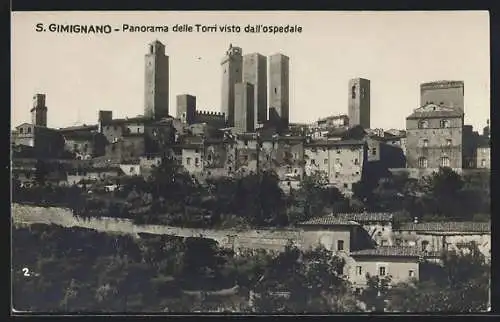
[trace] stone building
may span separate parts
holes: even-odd
[[[221,105],[222,112],[224,113],[228,126],[234,126],[234,122],[235,84],[242,82],[243,65],[242,49],[239,47],[233,47],[231,43],[225,55],[221,62],[222,70],[222,82]]]
[[[323,118],[320,118],[319,120],[315,122],[314,127],[316,127],[320,129],[341,128],[345,128],[345,127],[349,126],[349,118],[347,115],[343,114],[341,115],[334,115]]]
[[[254,132],[255,128],[255,120],[256,116],[255,107],[255,85],[250,83],[244,82],[235,84],[234,94],[235,98],[234,109],[234,128],[237,133],[247,133]]]
[[[105,149],[107,141],[103,134],[99,133],[96,131],[87,132],[71,131],[65,131],[61,134],[63,134],[65,141],[65,149],[70,152],[74,153],[76,159],[82,159],[86,160],[105,155]]]
[[[11,139],[14,146],[26,146],[31,148],[33,157],[40,158],[58,158],[64,153],[64,139],[57,129],[53,129],[43,126],[39,126],[28,123],[24,123],[17,126],[13,131]]]
[[[350,253],[350,259],[346,262],[347,271],[347,275],[355,290],[360,293],[367,285],[367,274],[370,276],[377,276],[381,278],[387,277],[391,277],[391,284],[396,284],[402,282],[407,282],[412,279],[419,279],[420,275],[421,261],[423,257],[423,253],[416,248],[395,246],[382,246],[375,248],[371,248],[355,251]]]
[[[145,97],[144,116],[151,119],[160,119],[169,116],[169,58],[165,53],[165,46],[157,40],[149,44],[149,48],[148,52],[145,56],[145,82],[144,93]]]
[[[477,168],[486,169],[491,169],[491,149],[489,145],[483,145],[478,147],[477,148],[476,154],[477,158],[476,163],[477,164]]]
[[[46,96],[45,94],[36,94],[33,98],[33,106],[31,110],[30,110],[32,117],[32,124],[38,126],[43,127],[47,127],[47,113],[48,109],[45,102]]]
[[[305,174],[310,175],[316,172],[322,173],[326,175],[330,184],[336,187],[341,191],[345,193],[350,193],[353,184],[360,181],[362,177],[363,168],[367,155],[366,141],[360,140],[344,140],[336,141],[322,140],[320,141],[310,141],[304,145],[304,152]]]
[[[259,168],[259,160],[258,156],[260,148],[260,144],[257,133],[245,133],[237,135],[236,139],[235,150],[236,152],[235,169],[239,174],[244,175],[257,172]]]
[[[349,89],[348,110],[349,126],[353,127],[359,125],[365,129],[370,129],[370,80],[361,78],[357,78],[349,80]]]
[[[420,105],[423,106],[430,104],[441,105],[451,108],[463,113],[464,111],[464,81],[457,81],[443,80],[441,81],[436,81],[424,83],[420,85],[420,90],[421,94],[420,99]]]
[[[422,251],[429,252],[437,252],[455,250],[462,246],[466,246],[474,243],[478,246],[480,251],[486,256],[491,256],[491,222],[428,222],[424,223],[406,223],[393,228],[395,245],[416,247]]]
[[[253,119],[254,121],[253,128],[257,128],[259,124],[263,124],[267,119],[267,70],[267,57],[264,56],[258,53],[243,55],[243,69],[242,82],[251,84],[253,92],[253,101],[254,105],[252,109],[254,113]]]
[[[304,137],[281,135],[276,134],[274,135],[261,135],[260,138],[259,161],[259,168],[262,170],[271,170],[275,172],[281,181],[285,181],[289,183],[299,181],[303,178],[304,170]]]
[[[340,219],[354,221],[359,223],[366,230],[368,234],[375,242],[379,246],[393,246],[393,233],[392,228],[393,214],[389,213],[341,213],[334,215]]]
[[[269,105],[276,113],[283,125],[283,126],[287,127],[289,123],[289,57],[282,54],[275,54],[269,57]],[[271,120],[271,113],[269,117]]]
[[[407,151],[406,155],[407,167],[420,169],[422,173],[435,171],[440,167],[449,167],[457,171],[461,171],[463,158],[463,137],[464,115],[461,111],[441,105],[429,104],[416,109],[406,120],[407,142]]]
[[[191,95],[187,94],[183,94],[181,95],[177,95],[176,99],[177,101],[177,107],[176,114],[177,118],[181,120],[184,123],[189,125],[194,123],[196,120],[196,96]]]

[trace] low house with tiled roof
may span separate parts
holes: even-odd
[[[323,245],[327,249],[335,252],[340,255],[348,255],[350,251],[373,247],[373,242],[361,225],[355,221],[338,218],[332,214],[327,216],[319,217],[297,224],[302,230],[301,244],[303,248],[314,248],[319,245]]]
[[[393,236],[392,227],[393,215],[392,213],[370,212],[364,212],[362,213],[342,213],[336,214],[337,217],[342,219],[355,221],[359,223],[368,233],[371,238],[375,241],[377,245],[382,246],[393,246]]]
[[[406,223],[393,228],[395,244],[405,246],[415,246],[422,250],[440,252],[444,250],[453,250],[474,243],[485,256],[491,256],[491,222],[427,222],[425,223]]]
[[[371,248],[350,252],[350,259],[346,262],[347,275],[354,288],[359,291],[367,287],[367,274],[371,276],[379,276],[380,278],[391,277],[391,283],[394,284],[401,282],[405,282],[413,278],[419,279],[421,264],[425,258],[423,252],[415,247],[391,246],[379,246],[381,247]]]

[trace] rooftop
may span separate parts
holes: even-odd
[[[359,222],[391,222],[393,218],[393,214],[389,213],[341,213],[335,215],[340,219]]]
[[[355,251],[353,251],[349,254],[352,256],[372,256],[393,257],[419,257],[425,254],[419,249],[415,247],[395,246],[380,246],[372,249],[366,249]]]
[[[327,147],[336,146],[348,146],[359,145],[363,145],[366,143],[362,140],[357,140],[350,139],[346,140],[335,141],[331,140],[324,140],[312,141],[308,143],[306,143],[306,146],[312,146],[310,147],[319,146],[329,146]]]
[[[342,219],[337,217],[333,215],[329,215],[327,216],[314,218],[304,222],[298,224],[301,225],[307,225],[307,226],[311,225],[332,226],[355,226],[359,225],[358,223],[351,220]]]
[[[415,110],[411,115],[406,118],[408,119],[431,118],[450,117],[463,117],[464,113],[453,108],[442,105],[437,105],[432,103],[423,106]]]
[[[397,230],[419,231],[422,232],[453,232],[476,233],[491,233],[491,222],[428,222],[426,223],[405,223],[401,224]]]

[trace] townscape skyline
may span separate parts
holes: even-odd
[[[222,73],[220,62],[230,43],[243,49],[243,54],[258,52],[266,56],[279,52],[290,57],[290,122],[313,122],[320,118],[332,115],[347,114],[348,84],[350,78],[361,77],[371,80],[371,102],[372,128],[405,128],[405,118],[419,106],[420,83],[438,80],[460,80],[465,82],[465,123],[473,125],[477,131],[484,127],[489,116],[489,25],[487,12],[399,13],[286,13],[269,17],[269,13],[226,13],[219,17],[208,13],[132,13],[14,13],[12,21],[12,127],[30,120],[29,110],[32,106],[32,96],[36,93],[47,94],[48,126],[56,128],[78,124],[96,124],[98,110],[113,110],[115,117],[133,117],[144,113],[144,56],[147,51],[147,44],[156,39],[164,43],[170,60],[170,115],[175,116],[176,95],[185,94],[196,95],[199,110],[221,112],[220,96]],[[144,24],[147,19],[147,24],[163,24],[167,21],[182,23],[235,23],[242,25],[251,23],[300,24],[303,28],[303,33],[290,35],[212,34],[147,33],[92,36],[69,34],[35,33],[35,23],[135,24]],[[343,23],[348,26],[343,34],[334,25]],[[338,45],[324,46],[332,43],[331,39],[335,39]],[[397,23],[399,28],[390,28]],[[406,32],[406,42],[402,38]]]

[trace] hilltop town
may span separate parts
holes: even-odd
[[[163,43],[155,41],[148,45],[145,60],[144,115],[116,119],[111,110],[96,110],[96,123],[55,129],[47,127],[49,112],[46,93],[36,93],[33,98],[32,121],[17,125],[11,135],[13,217],[16,223],[33,225],[48,222],[72,229],[83,239],[83,228],[132,235],[149,234],[215,241],[217,246],[183,246],[183,257],[194,249],[210,253],[228,250],[250,262],[262,250],[269,266],[244,284],[238,276],[236,285],[249,291],[244,303],[263,312],[266,300],[293,297],[292,283],[276,286],[270,281],[279,280],[278,265],[271,259],[288,254],[303,265],[309,256],[328,263],[328,274],[337,276],[338,293],[344,284],[353,292],[350,310],[412,310],[413,306],[392,301],[387,290],[404,283],[435,278],[436,274],[429,266],[445,267],[466,261],[488,265],[491,256],[490,205],[490,120],[480,133],[464,123],[464,82],[439,80],[420,84],[420,102],[408,102],[416,107],[406,119],[406,129],[379,129],[371,123],[371,80],[357,77],[346,82],[346,114],[327,116],[311,123],[295,123],[290,120],[290,57],[280,53],[267,57],[258,53],[244,54],[242,48],[230,45],[220,63],[222,79],[220,113],[200,109],[195,94],[176,94],[175,117],[170,102],[169,56]],[[238,293],[226,279],[214,289],[228,289],[231,296]],[[452,261],[443,256],[449,252],[459,253],[469,249]],[[171,309],[178,304],[156,304]],[[486,301],[471,310],[488,306]],[[105,243],[106,235],[95,235]],[[43,231],[37,236],[43,244]],[[309,269],[301,266],[307,276]],[[459,292],[449,284],[450,291]],[[340,261],[332,264],[331,257]]]

